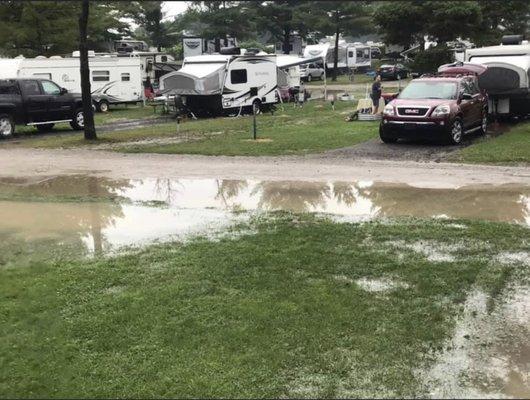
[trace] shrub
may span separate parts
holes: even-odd
[[[432,47],[422,52],[417,53],[413,61],[410,65],[412,71],[420,73],[432,73],[436,72],[439,66],[445,64],[449,63],[453,61],[453,55],[450,49],[445,46],[439,45],[435,47]]]

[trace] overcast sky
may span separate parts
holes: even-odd
[[[164,1],[163,6],[162,10],[166,13],[166,19],[170,19],[176,15],[180,14],[180,13],[184,12],[187,7],[188,1]]]

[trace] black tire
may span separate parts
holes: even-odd
[[[101,100],[101,101],[97,103],[97,111],[102,112],[108,112],[109,110],[109,105],[108,101],[104,100]]]
[[[385,136],[380,134],[380,139],[386,144],[392,144],[397,142],[398,140],[399,139],[391,137],[387,137]]]
[[[322,73],[319,78],[321,80],[325,79],[324,78],[324,73]]]
[[[254,111],[254,107],[256,110],[256,115],[261,114],[262,110],[262,104],[260,100],[259,99],[255,99],[252,104],[251,110],[250,111],[252,115]]]
[[[75,130],[83,130],[84,128],[83,108],[78,108],[74,113],[72,120],[70,123],[71,127]]]
[[[37,130],[40,132],[48,132],[52,130],[55,124],[51,123],[49,124],[36,125]]]
[[[464,135],[464,131],[461,119],[460,117],[456,117],[450,126],[450,127],[447,134],[447,140],[450,144],[457,145],[462,143],[463,135]],[[458,132],[459,129],[459,134]]]
[[[310,74],[308,74],[307,78],[307,82],[311,82],[312,80],[312,75]]]
[[[0,137],[3,138],[7,138],[12,137],[15,133],[15,124],[13,118],[13,117],[8,114],[0,114]]]

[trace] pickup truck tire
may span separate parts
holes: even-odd
[[[70,123],[71,127],[75,130],[83,130],[84,128],[84,124],[83,109],[79,107],[74,113],[72,121]]]
[[[102,100],[98,103],[97,104],[97,109],[99,112],[103,112],[105,113],[109,111],[109,104],[106,100]]]
[[[55,124],[51,123],[49,124],[36,125],[37,130],[40,132],[47,132],[52,130]]]
[[[15,126],[13,118],[10,115],[6,114],[0,114],[0,137],[11,137],[15,132]]]

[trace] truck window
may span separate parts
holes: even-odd
[[[1,84],[0,82],[0,95],[19,94],[19,91],[17,86],[13,84]]]
[[[231,73],[231,83],[234,84],[246,83],[247,81],[247,70],[245,69],[239,69],[237,70],[232,70]]]
[[[121,76],[121,81],[130,81],[130,73],[122,73]]]
[[[40,95],[41,93],[39,86],[37,81],[28,80],[26,81],[20,81],[20,85],[22,89],[22,92],[26,95]]]
[[[60,94],[60,87],[51,81],[41,81],[42,87],[45,94],[53,95],[57,95]]]
[[[92,74],[92,80],[95,81],[110,81],[110,71],[93,71]]]

